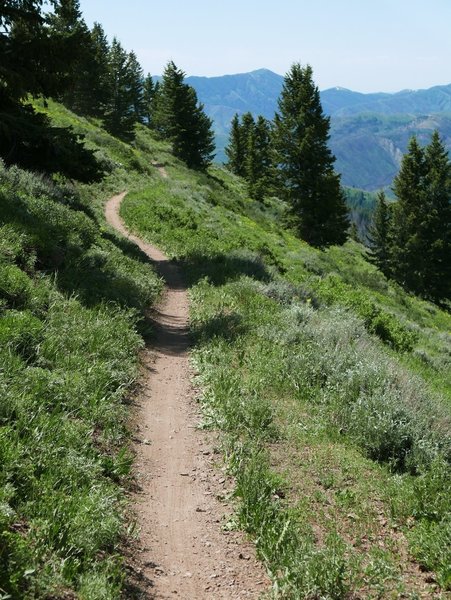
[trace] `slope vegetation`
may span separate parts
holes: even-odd
[[[273,581],[275,594],[285,598],[408,597],[439,597],[450,585],[449,559],[450,361],[450,314],[404,293],[366,262],[364,249],[353,242],[322,252],[311,249],[280,226],[286,207],[275,198],[263,204],[247,200],[242,182],[217,167],[204,176],[187,170],[170,155],[169,148],[140,127],[131,146],[108,135],[94,122],[79,118],[52,102],[48,109],[55,124],[81,131],[107,173],[103,183],[87,187],[48,180],[14,168],[0,171],[0,351],[1,357],[0,384],[0,595],[13,598],[76,597],[87,599],[119,598],[124,580],[120,546],[125,534],[125,497],[132,460],[127,449],[126,400],[137,373],[137,353],[149,331],[143,316],[144,307],[157,299],[162,284],[136,248],[112,233],[103,219],[102,202],[116,191],[129,189],[121,214],[130,227],[177,259],[188,280],[192,302],[191,327],[195,349],[193,353],[205,425],[221,431],[225,463],[236,481],[236,514],[226,526],[250,531]],[[154,164],[164,165],[169,178],[162,180]]]
[[[141,318],[144,308],[156,301],[162,284],[139,251],[107,229],[98,216],[102,198],[115,188],[149,176],[136,150],[113,139],[92,124],[81,121],[57,105],[51,105],[51,114],[59,125],[69,120],[90,137],[90,146],[99,149],[103,163],[111,172],[102,185],[91,188],[53,181],[13,167],[7,170],[0,164],[0,598],[118,598],[125,575],[118,549],[125,532],[124,520],[125,492],[133,456],[127,451],[127,394],[137,375],[137,355],[145,328]]]
[[[390,186],[399,168],[402,153],[406,151],[409,138],[417,134],[422,144],[428,143],[433,130],[438,129],[448,148],[451,148],[451,84],[423,90],[405,90],[394,94],[384,93],[363,94],[342,88],[331,88],[321,92],[321,102],[325,113],[331,116],[331,147],[337,158],[336,169],[341,173],[344,185],[371,191]],[[271,120],[277,108],[277,101],[282,89],[283,77],[264,68],[253,72],[219,77],[188,77],[187,82],[195,88],[207,112],[214,122],[218,150],[216,160],[224,163],[226,159],[224,150],[227,145],[231,121],[234,115],[249,112],[255,115],[261,114]]]
[[[191,327],[196,346],[193,361],[198,373],[205,424],[223,431],[223,450],[229,470],[236,478],[237,514],[230,527],[242,527],[251,533],[281,597],[293,598],[397,597],[439,597],[449,585],[449,474],[450,446],[449,315],[432,305],[407,295],[366,262],[363,248],[354,243],[322,252],[311,249],[279,226],[285,208],[276,198],[261,204],[246,199],[241,182],[219,168],[211,170],[209,176],[190,173],[168,155],[160,156],[170,177],[125,197],[121,214],[129,226],[176,258],[188,276],[192,301]]]

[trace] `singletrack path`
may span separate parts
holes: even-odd
[[[256,561],[254,549],[239,532],[226,532],[221,527],[227,517],[227,507],[217,499],[226,494],[231,485],[224,473],[214,464],[213,438],[196,428],[200,417],[194,397],[189,364],[188,297],[179,268],[156,248],[138,238],[126,229],[119,215],[119,208],[125,192],[110,199],[105,208],[106,220],[117,230],[140,247],[155,265],[166,283],[166,291],[160,304],[151,314],[155,332],[151,347],[145,349],[142,356],[142,375],[137,395],[134,419],[136,460],[135,465],[138,487],[134,500],[135,512],[140,531],[136,547],[127,551],[131,574],[126,598],[154,599],[181,598],[188,600],[258,598],[263,591],[269,588],[269,581],[260,563]]]

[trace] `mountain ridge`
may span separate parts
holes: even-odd
[[[438,129],[447,147],[451,150],[451,83],[418,90],[403,90],[394,93],[384,92],[362,93],[338,86],[326,89],[320,92],[324,112],[331,117],[331,132],[330,145],[337,159],[336,168],[341,173],[343,184],[371,191],[389,187],[399,168],[401,157],[406,150],[409,138],[417,134],[421,143],[427,143],[430,135],[434,129]],[[225,160],[224,148],[227,144],[231,119],[234,115],[249,112],[272,119],[277,109],[277,100],[281,92],[284,78],[268,69],[262,68],[250,72],[211,77],[191,76],[186,78],[186,82],[194,87],[209,116],[213,119],[218,152],[216,158],[219,163]]]

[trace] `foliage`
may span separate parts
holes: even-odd
[[[62,0],[55,3],[55,13],[46,16],[41,14],[41,2],[6,2],[1,18],[6,30],[0,34],[0,51],[4,60],[1,67],[0,102],[0,155],[7,164],[19,164],[27,168],[59,173],[85,181],[92,181],[101,177],[101,171],[92,153],[83,146],[81,139],[68,130],[51,129],[47,118],[36,113],[31,106],[21,104],[28,94],[62,95],[71,84],[72,75],[78,64],[88,35],[86,27],[81,19],[77,0]]]
[[[348,226],[347,211],[339,177],[333,170],[334,158],[327,145],[329,137],[329,119],[323,115],[318,88],[313,83],[311,67],[294,64],[286,76],[279,102],[279,110],[274,119],[276,158],[280,188],[286,196],[297,229],[301,237],[311,244],[319,247],[344,243]]]
[[[115,136],[121,137],[127,140],[132,138],[134,125],[138,121],[135,104],[139,104],[139,99],[136,97],[134,85],[138,74],[134,72],[135,62],[132,66],[130,56],[126,52],[118,40],[114,37],[108,56],[108,97],[104,115],[104,121],[106,129]]]
[[[406,550],[399,527],[408,535],[414,555],[446,585],[446,513],[449,509],[449,412],[446,377],[449,372],[449,314],[406,293],[366,261],[365,249],[353,242],[319,252],[281,228],[286,205],[276,198],[267,198],[264,204],[245,197],[243,182],[225,170],[211,167],[207,173],[192,172],[170,155],[168,144],[154,140],[148,128],[138,125],[132,147],[50,101],[53,123],[83,132],[90,147],[101,153],[111,172],[106,181],[88,188],[59,185],[16,169],[2,171],[1,219],[6,223],[0,235],[2,299],[2,364],[6,365],[7,386],[0,383],[6,425],[0,435],[0,465],[19,485],[12,491],[8,485],[1,487],[0,512],[1,531],[0,572],[15,597],[44,597],[74,593],[88,597],[119,597],[123,570],[115,556],[121,519],[121,491],[131,459],[122,451],[123,393],[134,376],[135,353],[140,341],[133,330],[130,305],[140,309],[155,297],[160,285],[136,249],[96,223],[102,212],[91,196],[106,197],[110,190],[131,188],[122,210],[130,226],[164,247],[179,260],[191,287],[193,336],[206,425],[215,424],[224,429],[223,448],[238,485],[237,520],[256,537],[257,546],[273,577],[276,593],[288,598],[365,596],[376,597],[413,593],[419,580],[402,568]],[[23,503],[21,495],[42,488],[42,502]],[[170,178],[160,179],[151,162],[164,163]],[[26,436],[14,438],[16,422]],[[33,457],[42,456],[36,470],[27,448]],[[27,394],[16,393],[26,380]],[[59,507],[55,516],[48,507]]]
[[[227,166],[234,174],[242,176],[246,180],[248,192],[251,198],[261,201],[271,188],[273,181],[273,168],[271,138],[271,125],[269,121],[260,115],[256,122],[250,113],[245,113],[240,124],[239,115],[235,115],[232,125],[229,146],[225,149],[229,160]]]
[[[109,76],[109,44],[102,26],[98,23],[94,23],[93,27],[85,41],[84,52],[79,58],[76,69],[72,76],[70,90],[64,94],[62,100],[67,107],[79,114],[100,118],[104,117],[109,97],[109,89],[110,85]]]
[[[185,75],[171,60],[166,66],[161,84],[155,97],[155,104],[153,116],[153,125],[158,132],[171,142],[174,155],[185,162],[188,167],[204,171],[213,159],[214,143],[214,138],[212,130],[212,122],[203,111],[203,105],[198,103],[196,92],[192,87],[184,83]]]
[[[245,177],[245,171],[246,141],[243,136],[244,130],[244,123],[240,124],[240,119],[238,114],[235,114],[231,122],[231,128],[229,136],[229,141],[228,145],[224,150],[228,160],[226,164],[232,173],[238,176]]]
[[[158,85],[154,83],[151,75],[148,73],[144,80],[143,87],[143,113],[144,123],[149,127],[153,127],[153,109],[154,99],[158,91]]]
[[[130,228],[162,247],[180,263],[191,289],[194,360],[202,395],[204,425],[223,430],[223,448],[229,470],[236,478],[238,503],[236,522],[251,532],[273,578],[275,593],[288,598],[323,597],[347,598],[352,593],[372,597],[414,593],[419,582],[405,574],[402,559],[406,551],[398,529],[404,526],[416,557],[438,574],[446,572],[447,550],[437,551],[440,542],[431,521],[444,525],[449,506],[446,478],[438,476],[450,459],[449,408],[447,376],[449,345],[445,338],[450,316],[432,305],[408,295],[366,260],[366,249],[353,242],[318,251],[281,228],[284,204],[276,199],[262,203],[243,196],[243,182],[224,169],[210,169],[210,175],[192,173],[173,160],[166,165],[170,177],[126,197],[121,211]],[[379,549],[378,540],[383,540],[384,550]]]
[[[371,251],[371,258],[381,271],[386,275],[390,275],[390,233],[391,219],[390,208],[387,203],[384,192],[380,192],[377,198],[377,202],[372,221],[368,234]]]
[[[132,460],[124,446],[127,438],[124,398],[137,373],[136,355],[143,342],[136,330],[139,313],[155,300],[162,286],[151,268],[117,238],[101,230],[85,205],[79,189],[67,184],[59,184],[15,167],[8,169],[1,164],[0,169],[0,408],[0,594],[16,599],[60,597],[75,593],[88,598],[119,598],[124,572],[117,550],[124,531],[124,489]]]
[[[451,266],[448,259],[451,253],[451,162],[437,132],[435,132],[429,145],[423,150],[418,144],[415,138],[411,140],[408,153],[404,157],[400,171],[395,180],[394,190],[398,200],[394,207],[390,253],[391,270],[395,279],[414,292],[436,301],[450,299]]]

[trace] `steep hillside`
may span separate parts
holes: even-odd
[[[405,90],[391,94],[360,94],[346,90],[327,90],[322,93],[325,110],[333,116],[348,116],[363,113],[375,113],[387,115],[407,114],[414,115],[421,115],[445,112],[451,112],[451,85],[437,86],[428,89],[418,90]]]
[[[283,76],[266,69],[260,69],[252,72],[216,77],[187,77],[187,82],[195,88],[211,116],[217,115],[217,130],[221,132],[228,130],[229,120],[237,112],[241,114],[246,111],[272,118],[277,106],[277,99],[282,88]],[[451,83],[450,85],[438,86],[423,90],[404,90],[397,93],[361,93],[339,87],[326,89],[321,92],[321,100],[325,113],[333,117],[343,117],[366,113],[375,113],[383,115],[394,115],[405,114],[421,116],[426,114],[447,113],[451,112]]]
[[[7,169],[0,164],[0,574],[0,597],[13,599],[56,598],[112,599],[120,596],[124,575],[119,549],[126,533],[124,488],[128,486],[132,457],[127,448],[128,438],[126,398],[137,375],[137,356],[148,328],[142,319],[145,308],[155,302],[163,285],[135,247],[106,228],[101,215],[101,203],[114,189],[151,181],[150,156],[118,141],[91,123],[78,118],[60,106],[50,102],[50,115],[59,126],[70,123],[85,133],[109,175],[97,186],[75,185],[55,177],[55,181],[14,167]]]
[[[421,145],[425,145],[430,142],[432,131],[438,130],[449,150],[451,148],[451,114],[434,114],[427,116],[419,116],[403,115],[387,116],[372,113],[348,117],[334,117],[331,122],[331,135],[330,146],[337,159],[336,168],[342,175],[342,181],[346,185],[371,191],[389,187],[398,171],[403,153],[407,150],[408,142],[412,135],[416,135]]]
[[[102,183],[91,186],[50,181],[15,168],[0,171],[0,337],[2,405],[0,415],[0,591],[16,599],[76,597],[93,600],[120,598],[126,574],[122,563],[125,499],[132,459],[127,451],[127,397],[137,374],[137,353],[150,329],[143,317],[144,307],[154,302],[162,287],[136,247],[113,233],[103,219],[102,202],[114,192],[129,189],[121,212],[129,226],[176,257],[190,287],[193,356],[205,425],[219,430],[225,464],[236,481],[236,514],[224,527],[249,531],[274,583],[274,593],[286,598],[313,597],[344,599],[356,594],[368,598],[395,596],[438,598],[451,584],[449,575],[450,421],[451,404],[449,314],[400,290],[366,261],[364,248],[354,242],[322,252],[312,249],[280,226],[286,206],[275,198],[259,204],[246,198],[244,183],[219,167],[204,175],[190,171],[172,157],[167,144],[155,141],[145,127],[138,127],[135,143],[128,145],[106,134],[95,122],[79,118],[51,101],[48,109],[55,125],[70,125],[83,134],[107,173]],[[163,180],[154,164],[163,165],[169,177]],[[365,204],[365,196],[353,200]]]
[[[195,346],[193,356],[204,414],[204,426],[222,430],[222,446],[229,471],[236,478],[237,516],[227,527],[242,527],[250,532],[280,594],[287,598],[313,597],[346,598],[353,594],[369,598],[397,596],[439,598],[441,589],[449,587],[447,538],[448,534],[451,383],[449,379],[450,315],[405,293],[366,262],[363,247],[352,243],[323,252],[312,249],[279,226],[285,206],[276,199],[263,204],[247,200],[240,181],[221,169],[213,168],[207,176],[190,172],[167,155],[161,158],[169,178],[126,196],[120,213],[131,228],[176,258],[187,277],[192,299],[191,326]]]
[[[207,78],[208,77],[189,77],[185,80],[195,88],[202,102],[204,102],[210,114],[217,124],[218,131],[228,131],[229,122],[236,112],[241,114],[249,110],[256,114],[261,114],[269,118],[273,116],[276,105],[276,100],[279,96],[283,81],[282,77],[266,69],[262,69],[248,73]]]

